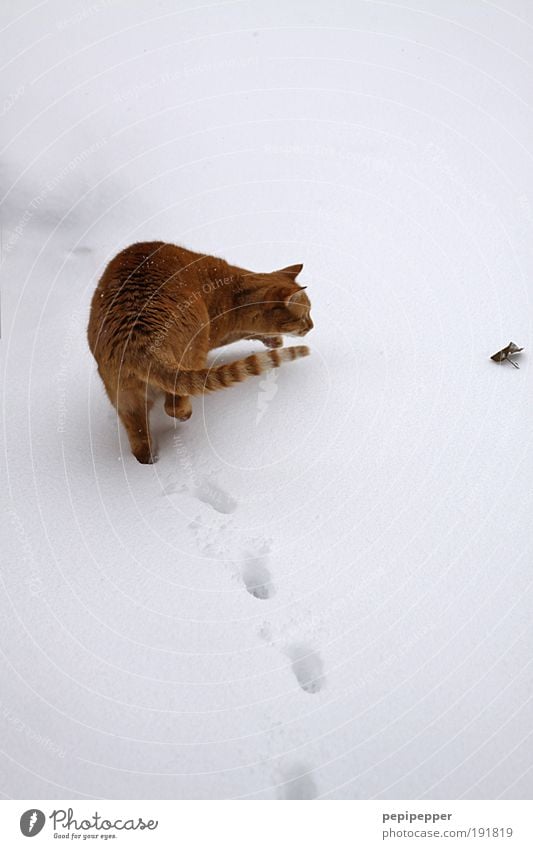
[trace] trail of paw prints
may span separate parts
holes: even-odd
[[[289,662],[291,671],[298,685],[303,692],[310,694],[316,694],[322,691],[326,684],[326,679],[322,657],[309,643],[301,641],[291,641],[281,650]],[[259,637],[272,645],[280,644],[278,640],[274,640],[271,626],[269,622],[264,622],[259,632]]]
[[[270,550],[264,546],[263,549],[255,553],[249,550],[245,552],[242,562],[241,571],[242,579],[248,593],[258,600],[267,600],[273,597],[275,593],[275,588],[269,568],[268,551]]]
[[[173,476],[169,476],[165,485],[161,491],[161,495],[168,497],[177,493],[183,493],[187,492],[187,487],[184,483],[178,484],[175,480]]]
[[[235,526],[234,521],[220,516],[212,517],[206,522],[204,517],[199,513],[189,525],[194,535],[197,548],[201,554],[233,565],[233,576],[240,581],[248,593],[256,599],[263,601],[272,598],[276,591],[269,567],[270,544],[265,538],[244,539]]]
[[[278,787],[278,798],[285,800],[305,800],[316,799],[318,795],[318,791],[312,771],[307,764],[300,762],[295,762],[289,766],[280,770],[282,780]]]
[[[208,476],[203,476],[200,480],[195,483],[191,492],[198,500],[210,506],[217,512],[223,514],[228,514],[232,513],[236,510],[238,503],[236,499],[228,493],[217,483],[215,479]]]
[[[229,527],[231,531],[229,522],[221,517],[211,518],[208,524],[204,522],[202,515],[198,514],[189,525],[189,527],[193,533],[198,550],[202,555],[223,560],[231,560],[231,545],[226,534]]]
[[[315,651],[307,644],[301,643],[292,645],[287,648],[286,653],[291,663],[291,668],[297,682],[301,689],[307,693],[314,694],[320,692],[323,688],[325,684],[325,678],[322,659],[319,653]]]
[[[201,502],[208,505],[216,512],[222,514],[231,514],[237,509],[238,501],[232,495],[227,492],[217,483],[216,479],[208,475],[203,475],[187,483],[178,483],[172,474],[168,479],[162,491],[162,495],[169,496],[179,493],[188,493]]]
[[[197,546],[201,554],[225,560],[232,560],[235,565],[236,573],[247,591],[252,597],[263,601],[272,598],[275,593],[275,586],[269,569],[270,542],[263,537],[245,538],[235,526],[232,520],[223,520],[222,516],[233,513],[238,505],[237,500],[222,488],[211,475],[203,475],[179,484],[172,474],[167,480],[162,491],[164,497],[187,492],[203,503],[208,505],[219,515],[206,521],[198,514],[188,527],[193,531]]]

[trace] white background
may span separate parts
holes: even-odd
[[[2,566],[0,590],[0,794],[17,798],[530,798],[533,788],[531,761],[531,497],[532,461],[530,280],[533,269],[532,80],[533,6],[525,0],[414,0],[399,2],[250,0],[218,2],[3,2],[2,6],[2,343]],[[178,427],[160,411],[152,418],[161,460],[151,468],[136,464],[97,376],[85,337],[90,297],[107,261],[130,242],[154,238],[174,241],[260,271],[304,261],[302,278],[313,301],[312,357],[195,403],[191,421]],[[519,371],[488,358],[511,340],[526,347]],[[254,347],[242,343],[221,354],[230,360]]]

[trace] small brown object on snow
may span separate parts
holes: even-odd
[[[511,342],[507,346],[498,352],[491,356],[491,359],[496,362],[502,362],[507,361],[512,364],[515,368],[519,368],[519,365],[511,359],[511,355],[515,355],[523,351],[523,347],[518,347],[515,343]]]

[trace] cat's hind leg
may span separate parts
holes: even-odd
[[[146,390],[146,384],[139,382],[139,386],[119,390],[117,396],[117,411],[126,430],[132,452],[138,461],[143,464],[151,464],[157,460],[153,448],[149,425],[149,413],[153,403]]]
[[[166,413],[170,416],[180,421],[186,421],[192,416],[192,408],[190,396],[185,395],[176,395],[172,393],[166,393],[164,407]],[[192,371],[205,368],[206,362],[206,354],[201,346],[198,345],[197,349],[188,351],[187,354],[180,359],[181,368]],[[180,368],[176,363],[176,369]]]
[[[195,329],[193,342],[183,350],[183,341],[179,335],[174,337],[170,333],[167,338],[167,347],[158,351],[157,357],[160,363],[167,367],[175,368],[177,374],[179,370],[193,371],[205,368],[209,344],[209,319],[206,309],[201,305],[196,305],[197,313],[196,317],[197,325]],[[180,421],[187,421],[192,416],[192,407],[190,397],[186,395],[182,395],[166,392],[164,407],[166,414]]]

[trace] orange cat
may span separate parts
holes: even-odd
[[[121,252],[108,264],[93,296],[88,331],[89,345],[110,400],[115,405],[128,434],[132,452],[140,463],[154,463],[149,426],[149,413],[157,390],[165,392],[165,412],[183,422],[192,415],[190,396],[225,388],[293,359],[308,355],[309,351],[305,346],[282,348],[282,334],[304,336],[313,326],[310,316],[310,302],[303,288],[294,281],[303,267],[296,265],[269,273],[256,273],[232,265],[221,259],[204,255],[164,242],[136,243]],[[260,339],[268,348],[278,348],[210,369],[205,366],[209,350],[241,339]]]

